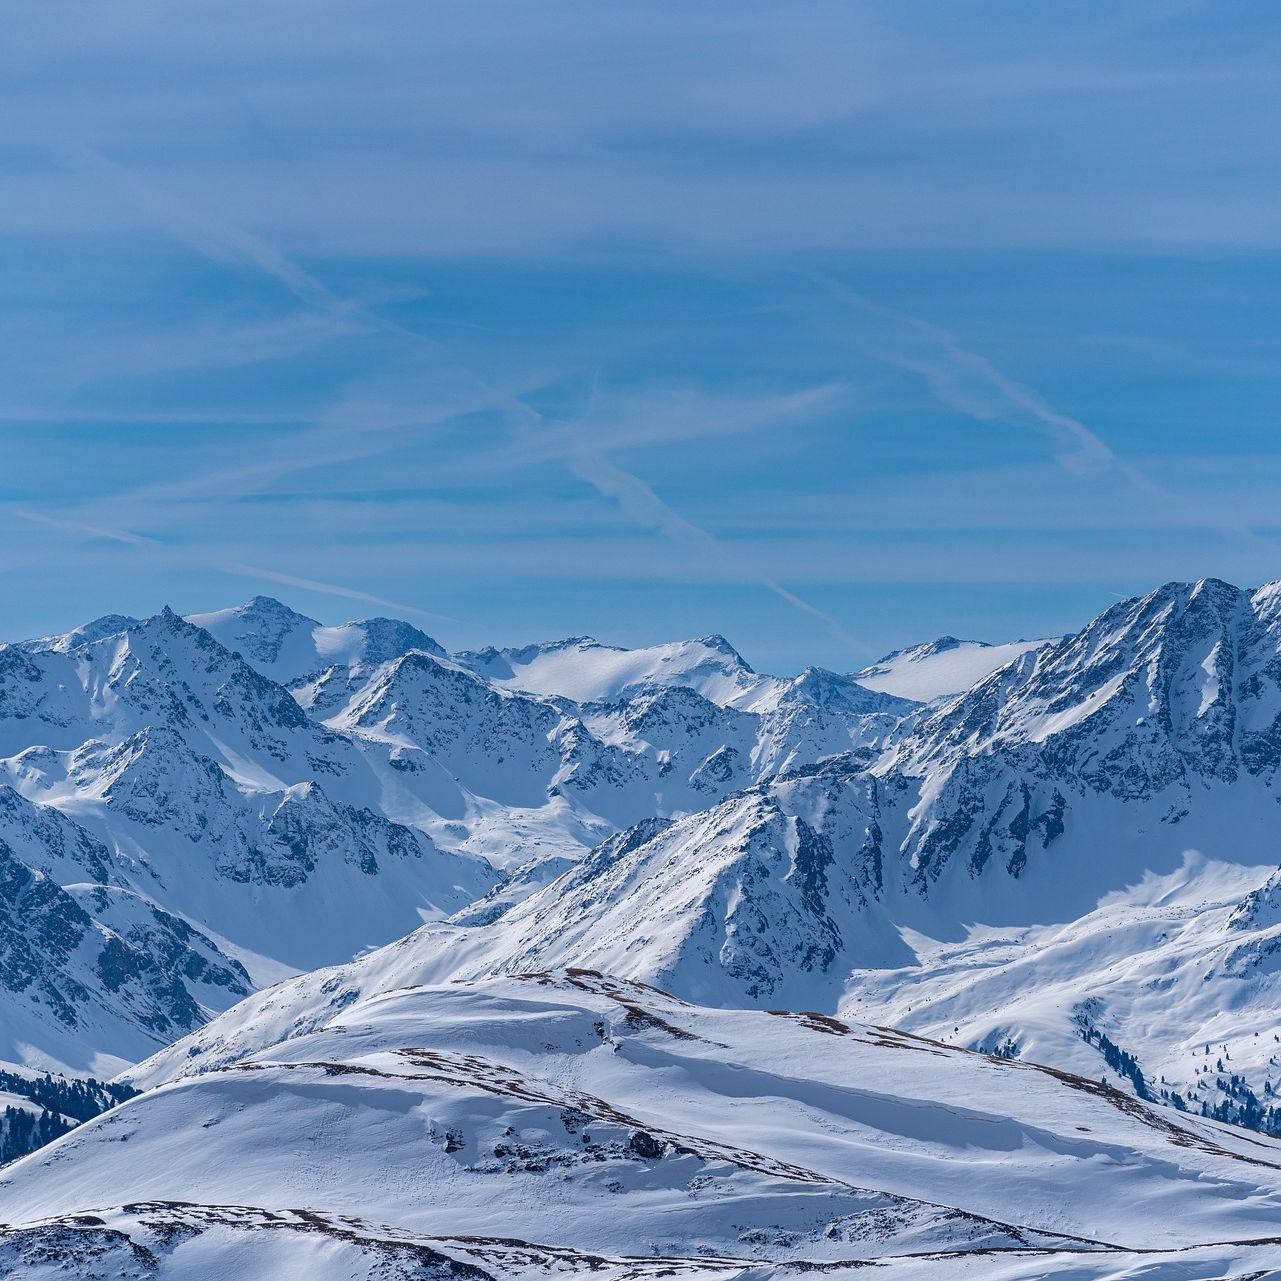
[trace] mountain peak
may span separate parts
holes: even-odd
[[[753,670],[747,662],[735,648],[723,635],[717,633],[698,638],[696,643],[725,656],[749,672]]]
[[[276,598],[262,594],[256,594],[239,607],[235,607],[241,614],[265,619],[269,618],[285,621],[302,620],[316,625],[314,620],[287,605]]]
[[[410,623],[395,618],[375,617],[354,621],[335,628],[319,628],[315,635],[317,649],[322,655],[335,654],[350,662],[354,659],[366,667],[375,666],[413,650],[426,652],[438,658],[447,658],[446,650],[432,637]],[[360,633],[360,640],[356,643],[352,633]]]
[[[804,697],[816,705],[860,714],[864,713],[883,712],[901,716],[916,706],[914,701],[870,689],[863,685],[852,676],[841,674],[819,666],[808,666],[790,683],[789,692]]]
[[[159,612],[147,618],[138,621],[124,633],[128,636],[144,636],[157,634],[174,636],[193,635],[207,643],[212,639],[209,634],[196,627],[169,606],[165,604]]]
[[[109,636],[117,635],[138,626],[140,620],[131,616],[118,614],[105,614],[67,632],[20,643],[24,649],[34,652],[57,650],[68,651],[94,643]]]

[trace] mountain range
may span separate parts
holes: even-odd
[[[325,626],[265,597],[212,614],[101,618],[65,634],[0,646],[0,1057],[21,1081],[113,1076],[130,1098],[9,1168],[0,1179],[0,1257],[15,1275],[199,1276],[196,1260],[249,1250],[317,1276],[508,1275],[582,1269],[643,1276],[647,1258],[695,1275],[880,1261],[896,1276],[1000,1276],[1261,1275],[1275,1265],[1281,1165],[1281,984],[1281,584],[1247,591],[1216,580],[1162,585],[1060,638],[989,645],[944,636],[847,675],[810,667],[794,678],[758,674],[722,636],[629,650],[588,638],[451,653],[415,626],[387,618]],[[56,1242],[70,1262],[34,1272]]]

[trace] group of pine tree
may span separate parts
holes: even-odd
[[[35,1107],[7,1104],[0,1116],[0,1164],[14,1160],[45,1145],[86,1121],[137,1093],[128,1086],[108,1083],[89,1078],[62,1078],[48,1074],[32,1077],[0,1070],[0,1091],[29,1100]]]

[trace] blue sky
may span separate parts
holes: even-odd
[[[0,60],[0,584],[6,637],[60,630],[102,612],[211,609],[265,591],[328,622],[379,612],[407,616],[453,647],[585,633],[626,644],[721,631],[761,668],[855,667],[891,648],[945,632],[996,639],[1060,632],[1157,581],[1214,574],[1245,584],[1281,577],[1279,373],[1281,10],[1264,4],[688,3],[64,4],[14,5]]]

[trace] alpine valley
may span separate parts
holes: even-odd
[[[888,1280],[1261,1277],[1281,1266],[1281,583],[1249,591],[1209,578],[1119,602],[1072,636],[991,644],[940,637],[848,674],[810,667],[792,678],[758,674],[722,636],[629,650],[586,639],[451,653],[415,626],[384,617],[326,626],[266,597],[209,614],[98,618],[66,634],[0,645],[0,1097],[0,1276],[20,1278],[313,1278],[335,1281],[440,1277],[765,1278],[878,1269]]]

